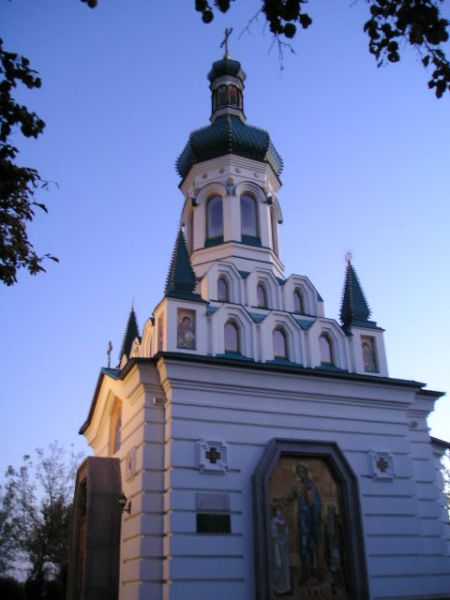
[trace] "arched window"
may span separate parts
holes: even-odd
[[[257,306],[260,308],[267,308],[268,306],[267,297],[267,293],[265,287],[260,282],[257,286],[256,290],[257,296]]]
[[[214,196],[208,200],[207,205],[207,239],[214,239],[223,237],[223,213],[222,200],[221,196]]]
[[[224,333],[224,342],[225,352],[234,353],[241,353],[240,342],[240,334],[238,325],[233,321],[229,321],[225,324]]]
[[[237,87],[233,85],[229,85],[228,88],[228,102],[230,106],[234,106],[238,107],[239,105],[239,96],[238,89]]]
[[[217,295],[218,301],[225,302],[229,302],[229,286],[227,281],[225,277],[221,276],[220,276],[218,280],[217,287]]]
[[[227,87],[224,85],[220,85],[215,95],[217,99],[217,100],[215,108],[219,108],[223,107],[227,105]]]
[[[303,296],[301,291],[298,288],[294,290],[293,300],[294,298],[294,312],[298,313],[299,314],[305,314]]]
[[[256,238],[258,237],[258,230],[257,207],[256,200],[251,196],[247,195],[243,195],[240,197],[241,219],[241,231],[243,242],[245,237]]]
[[[321,361],[322,364],[334,364],[334,356],[332,343],[330,337],[324,333],[319,337],[319,341]]]
[[[274,358],[288,359],[288,346],[286,333],[282,327],[278,326],[273,331],[273,350]]]

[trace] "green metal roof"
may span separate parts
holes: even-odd
[[[269,164],[277,176],[281,173],[283,166],[282,160],[274,146],[267,131],[247,124],[236,115],[230,114],[218,116],[212,124],[192,132],[186,145],[179,157],[176,164],[178,172],[183,179],[194,164],[229,154],[233,154]]]
[[[356,323],[367,325],[371,312],[363,292],[362,288],[355,270],[349,259],[347,266],[340,313],[341,321],[345,329]]]
[[[165,296],[183,299],[194,300],[199,300],[200,296],[194,292],[197,280],[191,264],[183,233],[180,228],[173,252],[166,283],[165,292]]]

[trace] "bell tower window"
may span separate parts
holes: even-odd
[[[207,213],[207,240],[214,240],[223,239],[223,204],[221,196],[214,196],[208,200],[206,209]]]
[[[250,238],[254,239],[258,238],[258,230],[257,207],[256,201],[252,196],[246,195],[242,195],[240,199],[241,219],[241,229],[242,241],[244,242]]]
[[[220,85],[214,90],[212,98],[213,102],[213,111],[229,107],[238,109],[242,111],[242,92],[237,86],[232,84],[226,85]]]

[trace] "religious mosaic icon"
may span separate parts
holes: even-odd
[[[332,598],[338,600],[349,600],[348,571],[347,551],[344,533],[346,526],[346,519],[344,515],[342,493],[340,485],[331,472],[324,458],[291,456],[281,456],[270,477],[269,490],[269,498],[271,515],[270,528],[270,535],[272,575],[272,592],[275,597],[281,596],[298,600],[314,599],[325,600]]]
[[[186,349],[196,349],[196,334],[195,329],[196,325],[195,320],[195,311],[190,309],[178,308],[177,311],[177,348]]]
[[[375,341],[373,337],[369,336],[361,336],[362,351],[364,366],[364,370],[367,372],[378,372],[377,360],[376,359]]]

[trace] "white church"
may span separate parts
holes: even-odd
[[[429,437],[427,418],[441,393],[424,389],[424,384],[389,377],[382,328],[370,319],[370,310],[350,257],[347,262],[340,320],[325,317],[323,298],[306,275],[285,274],[277,243],[283,214],[278,196],[283,162],[267,131],[247,124],[244,109],[244,73],[239,62],[226,55],[213,64],[208,76],[212,98],[211,124],[192,132],[177,162],[182,198],[181,225],[170,264],[164,295],[139,333],[134,309],[130,313],[118,368],[102,368],[86,422],[80,427],[94,453],[78,470],[68,599],[123,600],[439,600],[450,599],[450,527],[438,461],[449,445]]]

